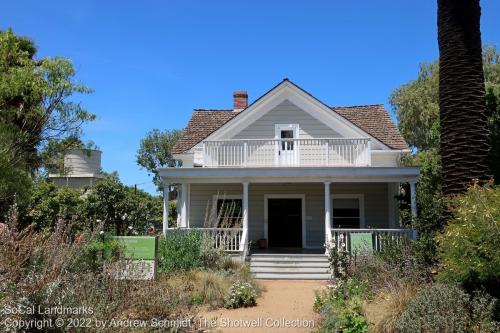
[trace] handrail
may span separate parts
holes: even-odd
[[[372,233],[373,250],[377,252],[383,250],[383,248],[391,244],[399,244],[402,238],[406,237],[409,239],[415,240],[417,236],[416,230],[412,229],[378,228],[330,228],[331,241],[335,242],[336,248],[340,250],[341,246],[345,250],[351,252],[350,235],[356,233]],[[325,241],[329,242],[328,237]]]
[[[205,167],[259,167],[282,166],[340,166],[351,167],[371,165],[371,142],[369,138],[286,138],[279,139],[274,138],[267,139],[243,139],[221,140],[207,140],[203,141],[201,164]]]
[[[319,138],[273,138],[251,139],[235,139],[213,140],[204,140],[201,142],[232,142],[237,141],[241,142],[248,141],[259,141],[278,140],[276,141],[286,140],[290,141],[291,140],[340,140],[338,141],[345,140],[370,140],[370,138],[366,137],[351,137],[333,138],[321,137]]]

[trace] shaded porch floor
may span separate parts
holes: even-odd
[[[326,249],[322,248],[316,248],[312,249],[302,248],[288,248],[274,247],[270,247],[272,248],[262,249],[258,249],[260,248],[250,250],[250,255],[255,254],[324,254]]]

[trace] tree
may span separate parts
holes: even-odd
[[[161,225],[162,217],[162,198],[159,196],[154,196],[133,187],[125,186],[120,180],[117,173],[115,172],[108,175],[107,179],[98,182],[89,192],[82,206],[82,213],[91,228],[97,225],[98,220],[102,221],[106,230],[112,231],[118,235],[124,235],[129,229],[144,234],[148,224]]]
[[[84,216],[81,215],[81,211],[84,200],[81,190],[65,187],[57,187],[53,184],[41,180],[37,180],[34,185],[31,194],[29,207],[27,211],[30,223],[34,223],[38,229],[51,228],[55,227],[59,219],[67,222],[72,221],[74,230],[81,230],[86,227],[81,224],[85,223]]]
[[[440,145],[439,134],[440,129],[439,108],[439,61],[421,64],[417,78],[394,89],[389,98],[389,102],[397,118],[400,131],[407,142],[417,152],[433,148],[439,149]],[[500,116],[498,109],[500,98],[500,56],[495,47],[483,44],[483,64],[486,93],[487,116],[490,124],[490,129],[500,127],[498,120]],[[494,137],[500,136],[499,130],[492,130],[490,134],[490,142],[497,142]],[[491,162],[496,161],[491,158]]]
[[[438,42],[440,54],[439,90],[440,125],[442,168],[442,191],[447,196],[464,192],[474,179],[485,181],[491,177],[489,162],[490,147],[486,111],[485,90],[481,48],[480,19],[481,10],[478,0],[457,1],[453,0],[438,0]]]
[[[179,138],[181,134],[181,130],[167,130],[163,132],[157,129],[154,129],[147,133],[145,137],[141,140],[140,147],[137,153],[136,157],[138,165],[139,165],[147,170],[149,174],[154,174],[153,181],[160,191],[162,188],[161,180],[158,174],[158,168],[163,167],[175,167],[180,165],[180,161],[174,159],[172,155],[172,149]]]
[[[443,206],[441,187],[441,176],[440,139],[439,132],[440,128],[438,91],[439,63],[436,61],[430,64],[422,64],[417,78],[395,89],[391,94],[389,101],[398,120],[398,126],[405,139],[414,150],[414,155],[406,156],[402,161],[403,165],[418,165],[421,169],[421,173],[417,187],[417,204],[419,213],[416,226],[421,236],[431,239],[435,231],[441,229],[440,217]],[[483,64],[486,84],[487,112],[490,128],[490,141],[493,147],[490,161],[496,182],[500,182],[500,166],[498,162],[500,154],[500,146],[499,142],[500,134],[500,64],[498,60],[500,56],[494,47],[483,45]]]
[[[69,59],[59,57],[36,59],[36,48],[33,42],[26,38],[17,36],[10,30],[0,32],[0,169],[3,174],[17,175],[16,179],[23,184],[29,183],[31,176],[37,172],[44,162],[40,153],[51,139],[56,142],[70,136],[78,137],[81,133],[82,124],[92,120],[96,117],[87,111],[78,103],[72,101],[74,96],[81,93],[85,94],[92,92],[89,88],[75,81],[75,71]],[[1,212],[5,212],[5,207],[12,203],[14,196],[22,197],[23,193],[29,189],[25,186],[17,186],[16,182],[3,176],[0,180],[0,186],[2,202]]]

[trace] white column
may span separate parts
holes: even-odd
[[[169,189],[170,185],[168,184],[164,184],[163,191],[163,234],[165,238],[166,236],[168,227],[169,199]]]
[[[248,182],[244,182],[243,185],[243,197],[242,202],[243,216],[243,232],[247,231],[248,233],[248,187],[249,183]]]
[[[325,182],[324,194],[325,218],[325,242],[329,242],[331,238],[331,193],[330,188],[331,182]]]
[[[416,182],[410,182],[410,188],[411,204],[411,208],[412,222],[416,219],[417,215],[417,211],[416,194]],[[413,225],[412,223],[412,227],[413,227]]]
[[[181,214],[180,227],[182,228],[186,228],[187,226],[187,200],[188,188],[188,184],[184,183],[182,184],[181,195]]]

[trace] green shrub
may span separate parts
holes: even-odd
[[[493,320],[493,312],[495,300],[486,294],[482,293],[476,293],[474,297],[470,297],[467,293],[457,286],[437,283],[427,288],[420,291],[410,303],[397,321],[396,326],[399,332],[403,333],[424,332],[428,333],[437,332],[495,332],[498,326]]]
[[[168,233],[167,234],[166,238],[161,238],[159,242],[158,253],[159,262],[158,263],[158,272],[170,273],[178,271],[184,271],[201,266],[202,247],[203,237],[202,233],[199,231],[191,229],[192,230],[173,230]]]
[[[232,260],[231,256],[222,249],[214,247],[213,240],[205,236],[202,241],[200,253],[200,266],[207,269],[214,270],[222,270],[230,269],[232,264]]]
[[[455,198],[452,203],[453,219],[447,227],[444,234],[438,236],[439,254],[442,264],[442,269],[439,276],[443,281],[460,282],[468,291],[483,287],[494,296],[499,297],[500,271],[500,187],[474,185],[464,194]]]
[[[345,281],[340,280],[326,290],[316,292],[314,307],[315,311],[321,314],[322,318],[321,324],[319,332],[335,332],[341,330],[347,333],[351,333],[366,332],[368,328],[368,323],[362,310],[363,300],[366,294],[368,288],[366,283],[350,278]]]
[[[246,282],[235,281],[232,285],[228,296],[225,303],[225,308],[235,308],[255,306],[256,302],[257,292],[251,284]]]

